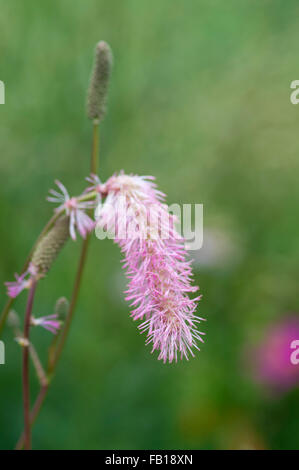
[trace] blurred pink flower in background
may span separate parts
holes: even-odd
[[[266,331],[263,339],[261,343],[255,350],[251,358],[255,380],[275,392],[283,392],[299,385],[299,364],[293,364],[291,361],[291,356],[295,351],[291,346],[292,342],[299,339],[299,316],[289,316],[277,322],[271,324]]]

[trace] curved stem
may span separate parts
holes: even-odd
[[[23,396],[24,418],[24,446],[26,450],[31,450],[31,436],[30,413],[30,394],[29,371],[29,353],[30,321],[34,298],[37,281],[33,277],[32,284],[29,291],[27,304],[26,309],[24,327],[24,340],[28,343],[24,345],[23,352]]]
[[[5,325],[7,318],[9,312],[13,304],[15,299],[13,298],[9,298],[6,303],[0,317],[0,335]]]
[[[69,331],[73,317],[74,312],[78,297],[82,276],[87,254],[88,247],[89,241],[89,234],[83,242],[77,271],[73,290],[70,304],[68,312],[62,333],[55,352],[54,358],[51,365],[51,369],[49,371],[50,375],[52,375],[63,350]]]

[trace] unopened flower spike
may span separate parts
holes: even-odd
[[[58,316],[58,317],[64,320],[67,316],[67,315],[69,308],[69,302],[66,297],[62,297],[58,299],[55,305],[55,310],[54,308],[55,314],[59,315]]]
[[[106,113],[106,107],[109,82],[112,65],[112,53],[109,45],[104,41],[100,41],[97,45],[95,51],[95,56],[91,79],[88,91],[87,102],[87,115],[89,119],[99,122],[103,119]]]
[[[37,318],[33,317],[31,317],[31,325],[34,326],[40,326],[51,332],[53,334],[57,334],[57,333],[61,326],[61,322],[58,319],[58,314],[53,314],[46,316]]]
[[[195,315],[197,303],[201,296],[190,299],[188,294],[197,291],[198,287],[191,285],[192,276],[191,261],[186,260],[187,254],[184,244],[184,240],[177,232],[174,225],[175,220],[173,215],[168,212],[168,207],[164,201],[165,195],[156,188],[153,177],[132,175],[121,174],[112,176],[104,185],[107,195],[104,204],[98,208],[97,213],[98,218],[97,227],[106,229],[111,232],[115,233],[115,241],[120,246],[125,258],[123,267],[127,270],[127,276],[129,280],[126,300],[130,302],[132,307],[131,315],[134,320],[143,320],[139,327],[141,332],[147,332],[147,344],[152,343],[152,351],[159,350],[158,359],[162,359],[164,363],[194,355],[193,349],[198,349],[197,341],[203,342],[203,333],[197,330],[196,326],[202,319]]]
[[[14,298],[18,296],[24,289],[30,289],[33,279],[37,279],[39,275],[37,267],[32,263],[30,263],[27,270],[19,276],[17,273],[15,275],[16,281],[9,282],[5,282],[5,285],[7,289],[7,294],[9,297]]]
[[[52,189],[50,192],[51,196],[47,197],[47,200],[51,202],[57,203],[60,205],[56,208],[56,212],[61,212],[64,210],[69,218],[69,229],[70,235],[73,240],[76,240],[76,228],[83,238],[94,229],[95,225],[94,221],[85,213],[85,210],[89,209],[94,207],[94,201],[80,201],[79,198],[74,197],[70,197],[68,192],[63,184],[59,181],[55,180],[56,185],[57,185],[61,192]]]
[[[17,330],[20,328],[20,320],[19,316],[16,312],[15,310],[10,310],[8,316],[8,321],[7,319],[8,324],[12,329]]]
[[[36,267],[38,267],[40,273],[44,275],[49,271],[53,263],[57,257],[66,242],[69,238],[69,217],[64,215],[56,221],[54,225],[49,231],[41,240],[38,244],[32,256],[32,261]]]

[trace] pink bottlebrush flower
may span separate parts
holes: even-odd
[[[70,197],[68,192],[64,186],[59,180],[55,180],[56,185],[60,188],[61,193],[55,190],[50,190],[51,196],[47,198],[48,201],[60,204],[56,211],[60,211],[64,210],[70,219],[70,226],[69,224],[70,235],[73,240],[76,240],[76,233],[75,229],[77,229],[82,237],[85,238],[87,234],[93,230],[95,226],[95,223],[85,212],[86,209],[94,208],[94,201],[80,201],[75,197]]]
[[[34,265],[33,263],[30,263],[27,270],[19,276],[17,273],[15,275],[16,281],[10,282],[5,282],[5,285],[7,289],[7,295],[12,298],[14,298],[18,296],[24,289],[30,289],[32,283],[32,279],[36,277],[38,274],[37,269]]]
[[[125,256],[124,266],[127,270],[127,275],[129,282],[126,299],[131,302],[133,308],[131,315],[134,320],[143,320],[139,327],[142,333],[146,331],[148,335],[146,343],[152,343],[152,352],[157,349],[159,353],[158,359],[171,362],[179,357],[188,359],[188,355],[194,356],[193,348],[198,349],[197,340],[203,342],[202,335],[196,328],[196,323],[200,322],[201,318],[194,315],[199,297],[190,299],[188,293],[195,292],[198,288],[191,285],[192,276],[191,261],[187,261],[183,238],[177,232],[174,227],[175,217],[168,212],[168,206],[163,202],[165,195],[156,189],[153,177],[127,175],[121,173],[111,177],[102,187],[102,192],[107,194],[104,204],[99,206],[97,213],[97,228],[104,228],[115,233],[115,242],[119,244]]]
[[[54,334],[58,334],[57,333],[61,326],[61,321],[57,320],[58,316],[57,314],[53,314],[53,315],[44,316],[39,318],[31,317],[31,325],[34,326],[40,326],[44,328]]]

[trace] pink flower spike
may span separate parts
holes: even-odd
[[[76,240],[76,228],[80,234],[83,238],[94,229],[95,223],[85,212],[85,210],[90,209],[94,207],[94,201],[81,201],[75,197],[70,197],[68,192],[64,186],[60,181],[57,180],[55,181],[61,192],[61,193],[55,190],[50,190],[51,196],[46,199],[51,202],[58,203],[59,205],[56,209],[56,211],[62,211],[64,210],[69,217],[70,221],[69,226],[70,235],[73,240]]]
[[[32,279],[37,276],[37,270],[35,266],[31,263],[30,264],[27,270],[19,276],[18,274],[15,274],[16,281],[9,282],[5,282],[5,285],[7,289],[7,295],[12,298],[14,298],[18,296],[24,289],[28,289],[31,287]]]
[[[144,320],[139,326],[141,333],[147,332],[146,344],[152,344],[152,352],[158,350],[158,358],[165,363],[194,356],[194,349],[199,350],[197,342],[203,342],[202,337],[203,333],[197,330],[197,325],[202,319],[196,316],[195,313],[200,295],[192,299],[187,294],[197,291],[197,287],[191,285],[192,277],[191,264],[188,260],[183,238],[177,233],[174,227],[175,217],[168,212],[168,208],[164,201],[165,195],[156,189],[156,185],[152,181],[154,177],[131,175],[126,175],[122,172],[118,175],[114,175],[103,185],[107,192],[106,201],[96,210],[98,218],[97,225],[115,234],[115,242],[119,244],[125,258],[123,267],[127,270],[127,277],[129,281],[126,298],[132,307],[131,316],[134,320]]]
[[[57,320],[58,316],[57,314],[53,314],[53,315],[44,316],[44,317],[37,318],[31,317],[31,322],[32,326],[40,326],[51,332],[53,334],[57,334],[61,326],[61,321]]]

